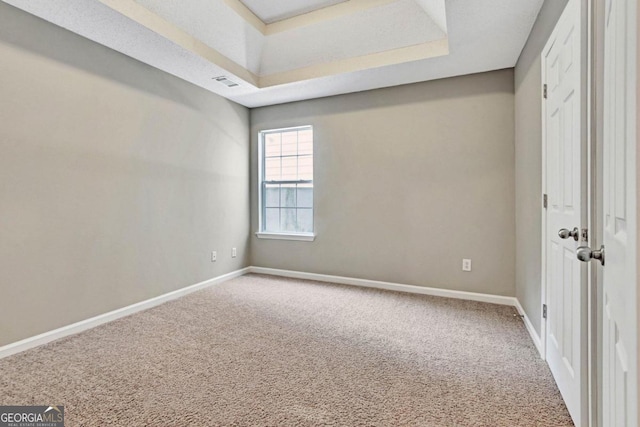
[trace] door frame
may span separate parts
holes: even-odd
[[[547,340],[547,320],[543,309],[547,303],[547,240],[547,204],[545,198],[548,194],[547,185],[547,142],[546,131],[547,127],[546,114],[546,103],[544,97],[544,88],[547,80],[546,71],[546,62],[545,58],[546,48],[546,43],[544,48],[541,53],[541,62],[542,102],[541,119],[542,133],[541,131],[542,153],[541,163],[542,171],[542,199],[540,204],[541,208],[541,278],[540,327],[541,358],[546,362]]]
[[[604,240],[602,225],[604,221],[603,215],[603,168],[604,120],[603,113],[604,85],[604,37],[606,12],[604,0],[589,0],[590,15],[589,26],[590,84],[588,88],[588,104],[590,109],[589,142],[591,176],[589,180],[590,214],[589,227],[592,232],[591,247],[600,247]],[[591,426],[603,426],[602,414],[603,394],[602,374],[603,350],[602,346],[603,304],[603,278],[601,267],[595,263],[590,263],[590,281],[589,337],[592,342],[589,349],[590,405]],[[636,112],[627,118],[635,121],[636,135],[636,147],[640,146],[640,117],[637,110],[640,105],[640,6],[636,0],[636,17],[628,22],[634,24],[636,39],[628,46],[636,52]],[[640,274],[637,269],[636,275],[637,303],[636,324],[640,323]],[[640,150],[636,148],[636,188],[640,188]],[[640,226],[636,238],[636,269],[640,264]],[[635,209],[636,222],[640,225],[640,199],[638,199]],[[640,372],[640,357],[638,357],[636,372]],[[640,376],[629,379],[640,384]],[[640,411],[640,397],[637,406]],[[640,339],[640,328],[638,332]]]
[[[581,2],[580,13],[582,47],[580,68],[581,68],[581,130],[581,150],[585,160],[581,172],[583,176],[581,204],[582,216],[580,227],[586,226],[591,231],[591,222],[593,218],[589,207],[592,200],[590,180],[593,179],[591,172],[591,163],[594,159],[592,152],[591,123],[590,116],[592,111],[591,70],[591,23],[592,16],[591,3],[598,0],[577,0]],[[586,329],[586,342],[581,343],[582,351],[586,353],[581,356],[582,360],[586,360],[586,369],[582,369],[582,383],[586,385],[587,401],[582,403],[587,406],[587,419],[592,427],[592,371],[591,349],[596,343],[592,340],[590,303],[592,284],[597,283],[592,280],[592,269],[589,268],[586,279],[588,307],[580,307],[587,312],[584,320]],[[547,348],[548,322],[544,315],[542,308],[547,305],[549,292],[547,280],[547,207],[542,202],[540,205],[541,213],[541,311],[540,315],[541,327],[541,358],[546,361]],[[548,194],[547,187],[547,170],[546,103],[543,98],[542,105],[542,196]],[[546,66],[546,56],[551,47],[545,44],[541,54],[541,81],[543,85],[547,83]],[[553,31],[549,36],[551,38]]]
[[[603,80],[604,68],[603,56],[604,52],[604,0],[588,0],[588,70],[587,105],[589,109],[587,117],[588,125],[588,192],[588,211],[589,247],[599,247],[603,240],[602,220],[603,188],[603,147],[602,143],[603,129],[602,124],[603,112],[602,105],[604,84]],[[602,333],[603,300],[601,267],[595,263],[588,263],[588,366],[589,426],[602,426],[601,412],[602,408],[602,386],[601,377],[602,343],[600,338]]]
[[[584,40],[583,71],[587,75],[583,84],[586,110],[584,114],[586,124],[584,136],[586,153],[587,173],[586,179],[587,191],[586,223],[589,231],[589,246],[598,248],[603,241],[602,229],[603,171],[603,107],[602,103],[604,86],[604,34],[605,0],[585,0],[583,4],[584,10],[582,19]],[[599,266],[594,263],[589,263],[587,278],[588,305],[587,310],[587,373],[589,426],[602,426],[602,344],[601,340],[603,315],[602,296],[602,274]],[[548,292],[546,278],[546,235],[547,229],[546,210],[541,203],[542,233],[541,304],[546,304]],[[546,105],[542,102],[542,192],[546,195]],[[636,83],[636,113],[634,118],[636,122],[636,144],[640,147],[640,116],[638,108],[640,104],[640,72],[638,72]],[[640,71],[640,5],[636,5],[635,31],[637,36],[635,42],[636,58],[636,68]],[[547,340],[547,322],[541,312],[541,357],[546,360]],[[544,56],[547,50],[546,46],[542,53],[542,83],[546,81]],[[637,242],[638,247],[636,264],[640,267],[640,227]],[[640,308],[640,273],[637,277],[638,305]],[[640,199],[636,208],[636,217],[640,225]],[[636,153],[637,163],[640,167],[640,149]],[[640,185],[640,168],[635,172]],[[640,382],[640,377],[631,379]],[[637,314],[640,323],[640,309]],[[640,369],[640,357],[638,363]]]

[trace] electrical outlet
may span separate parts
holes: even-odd
[[[235,258],[237,255],[237,250],[236,248],[232,248],[232,258]]]
[[[211,254],[211,262],[216,262],[217,260],[217,252],[215,251],[214,250]]]
[[[471,259],[463,259],[462,264],[462,269],[463,271],[470,272],[472,268],[471,265]]]

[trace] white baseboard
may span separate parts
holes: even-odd
[[[266,268],[253,266],[248,268],[250,273],[270,275],[293,278],[311,280],[357,286],[436,296],[443,297],[469,300],[511,306],[515,307],[519,314],[523,316],[523,320],[526,328],[530,335],[533,342],[541,357],[544,359],[544,355],[540,338],[523,308],[517,298],[487,294],[442,289],[378,281],[345,277],[295,271]]]
[[[270,275],[310,280],[333,283],[380,289],[419,294],[476,301],[511,306],[516,306],[517,300],[513,297],[495,295],[469,292],[426,287],[371,280],[321,274],[257,267],[253,266],[249,268],[251,273]]]
[[[533,342],[537,349],[542,359],[545,358],[542,346],[542,342],[540,337],[533,326],[530,320],[520,302],[516,298],[516,303],[515,307],[520,315],[523,316],[523,320],[527,330],[529,333]]]
[[[252,273],[302,279],[403,292],[475,301],[512,306],[522,315],[526,327],[539,353],[543,356],[541,340],[519,302],[516,298],[503,296],[442,289],[362,279],[259,267],[251,267],[245,268],[220,276],[125,307],[13,343],[0,347],[0,359],[22,352],[65,337],[79,333],[103,324],[140,312],[186,295],[224,282],[248,273]]]
[[[63,338],[130,315],[159,305],[186,295],[221,283],[243,275],[248,273],[251,268],[247,267],[183,288],[125,307],[69,325],[32,337],[0,347],[0,359]]]

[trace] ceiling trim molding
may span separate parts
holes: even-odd
[[[133,0],[98,0],[102,3],[143,26],[148,28],[185,49],[228,71],[243,80],[257,87],[259,84],[259,77],[245,68],[191,35],[142,6]]]
[[[242,18],[265,36],[267,34],[267,30],[268,24],[265,23],[247,7],[239,0],[222,0]]]
[[[263,88],[333,75],[407,62],[448,55],[449,51],[448,37],[438,40],[361,56],[325,63],[259,77],[259,87]]]
[[[351,0],[322,8],[317,10],[268,24],[264,22],[239,0],[222,0],[243,19],[261,33],[266,36],[299,28],[316,24],[324,21],[331,20],[347,15],[357,13],[365,10],[382,6],[399,1],[400,0]]]
[[[134,0],[98,0],[102,3],[141,25],[146,27],[185,49],[226,70],[238,78],[258,88],[263,88],[344,73],[430,58],[449,54],[448,38],[446,38],[415,45],[305,67],[264,76],[256,75],[198,39],[139,4]],[[398,0],[353,0],[279,22],[299,27],[309,25],[308,22],[319,22],[370,8],[392,3]],[[223,0],[227,3],[236,2],[240,4],[239,0]],[[255,16],[249,9],[242,5],[246,12]],[[342,6],[352,4],[348,9]],[[278,23],[266,25],[267,28]],[[287,21],[297,21],[292,23]]]
[[[324,21],[331,20],[347,15],[357,13],[369,9],[378,7],[397,2],[399,0],[350,0],[346,2],[340,3],[290,18],[279,21],[266,25],[266,35],[270,35],[299,28],[316,24]]]

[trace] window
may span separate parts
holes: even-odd
[[[311,126],[265,131],[260,133],[259,143],[260,157],[260,232],[256,234],[262,238],[282,238],[296,240],[313,240],[314,233],[313,204],[313,130]]]

